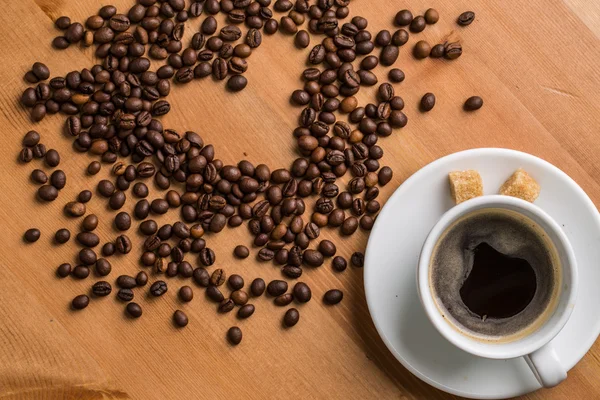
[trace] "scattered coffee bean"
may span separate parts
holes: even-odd
[[[121,301],[128,302],[132,300],[133,300],[134,296],[133,290],[129,289],[122,288],[117,292],[117,296]]]
[[[408,26],[413,20],[413,14],[408,10],[405,9],[400,11],[396,14],[394,22],[397,24],[395,25],[404,26]]]
[[[193,291],[191,287],[187,286],[182,286],[179,290],[179,298],[184,302],[190,302],[193,298]]]
[[[148,280],[148,276],[146,272],[142,271],[139,271],[135,278],[136,284],[139,287],[145,286],[147,284]]]
[[[249,251],[247,247],[242,245],[239,245],[235,247],[234,251],[234,255],[238,258],[243,259],[248,257],[249,255]]]
[[[247,304],[239,308],[237,314],[238,318],[243,319],[249,318],[254,312],[255,310],[255,306],[251,304]]]
[[[283,294],[287,291],[288,287],[288,286],[287,282],[280,280],[273,280],[268,284],[266,289],[268,294],[273,297],[275,297],[279,296]],[[252,292],[255,296],[259,296],[261,295],[256,295],[255,292],[254,287],[252,287]],[[254,286],[256,280],[251,284]],[[263,283],[264,285],[264,280]]]
[[[329,305],[333,305],[337,304],[341,302],[343,298],[343,292],[339,290],[335,289],[333,289],[326,292],[323,298],[324,303]]]
[[[299,282],[294,285],[293,291],[293,295],[296,300],[297,301],[301,303],[305,303],[311,300],[312,294],[310,287],[305,283],[303,282]]]
[[[411,22],[409,27],[411,32],[417,33],[421,32],[425,29],[426,25],[426,21],[424,17],[422,16],[415,16]]]
[[[472,96],[467,99],[464,104],[464,109],[467,111],[474,111],[480,109],[483,105],[483,101],[481,97],[477,96]]]
[[[69,230],[65,228],[60,228],[55,234],[55,242],[59,244],[63,244],[69,241],[70,237],[70,232]]]
[[[183,327],[187,326],[189,321],[187,316],[184,312],[180,310],[176,310],[173,315],[173,320],[174,324],[178,327]]]
[[[467,26],[471,24],[474,21],[475,17],[475,13],[471,11],[466,11],[459,15],[457,22],[460,26]]]
[[[165,293],[167,292],[168,288],[166,282],[162,281],[163,280],[158,280],[152,284],[150,288],[150,292],[153,296],[157,297],[161,296]]]
[[[354,252],[351,257],[351,261],[353,266],[360,268],[362,268],[364,265],[364,254],[360,252]]]
[[[436,100],[435,95],[432,93],[426,93],[421,99],[420,103],[420,107],[421,111],[426,112],[430,111],[434,108]]]
[[[227,333],[227,338],[231,345],[238,345],[242,340],[242,332],[240,328],[236,326],[234,326],[229,329]]]
[[[67,263],[63,263],[58,267],[56,272],[59,277],[64,278],[70,275],[71,273],[72,268],[71,264]]]
[[[26,231],[24,235],[24,239],[26,242],[33,243],[37,241],[40,237],[41,234],[39,229],[35,228],[31,228]]]
[[[126,306],[126,311],[130,317],[134,318],[138,318],[142,316],[143,312],[143,311],[140,305],[134,302],[129,302]]]
[[[332,262],[332,266],[334,270],[339,272],[344,271],[347,267],[347,262],[344,258],[340,256],[335,256]]]
[[[439,20],[439,15],[438,11],[432,8],[430,8],[424,13],[424,18],[427,24],[434,24],[438,22]]]
[[[429,56],[431,52],[431,47],[427,41],[421,40],[416,43],[414,48],[413,51],[413,55],[418,59],[423,59]]]
[[[103,297],[109,295],[112,291],[112,287],[109,282],[103,281],[97,281],[92,287],[92,293],[96,296]]]
[[[80,310],[86,308],[89,304],[89,297],[86,295],[82,294],[77,296],[73,299],[71,304],[73,309]]]
[[[253,296],[258,297],[262,296],[262,295],[265,291],[266,287],[265,282],[262,278],[255,278],[251,284],[251,292]]]
[[[229,276],[228,281],[229,287],[233,290],[239,290],[243,288],[244,286],[244,280],[241,276],[236,274],[233,274]]]
[[[284,326],[289,328],[295,326],[298,322],[300,317],[299,312],[296,308],[289,308],[284,315],[283,322]]]

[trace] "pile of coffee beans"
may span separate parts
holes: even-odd
[[[408,124],[403,101],[392,84],[404,81],[405,73],[397,68],[388,69],[389,82],[380,83],[373,69],[380,64],[389,68],[397,62],[400,47],[441,17],[434,8],[414,17],[410,10],[400,10],[394,19],[397,31],[382,30],[373,35],[365,18],[358,16],[348,19],[350,0],[255,0],[139,0],[127,11],[107,4],[81,24],[63,15],[54,24],[63,33],[51,42],[57,50],[74,45],[94,46],[99,64],[52,78],[48,66],[36,61],[25,75],[26,82],[37,85],[24,90],[20,103],[30,109],[33,122],[59,112],[66,115],[64,131],[73,138],[73,148],[97,158],[87,166],[88,175],[98,175],[103,165],[110,165],[111,179],[101,179],[96,191],[116,213],[112,224],[120,235],[103,244],[95,232],[99,217],[86,211],[93,192],[85,190],[64,206],[66,216],[83,219],[75,236],[79,249],[77,266],[65,262],[58,267],[56,276],[86,279],[92,274],[103,279],[91,284],[91,298],[111,295],[113,286],[104,278],[112,272],[110,256],[137,251],[143,269],[135,276],[121,275],[115,280],[117,298],[126,303],[125,314],[133,319],[143,316],[142,306],[132,301],[143,286],[151,296],[160,297],[168,291],[167,279],[176,276],[193,280],[197,288],[204,289],[220,314],[237,310],[238,319],[250,318],[256,310],[253,302],[266,291],[276,306],[302,305],[312,300],[312,288],[299,280],[305,268],[316,269],[328,262],[336,273],[346,270],[348,263],[331,240],[320,240],[321,229],[329,225],[344,236],[372,228],[380,208],[378,188],[392,181],[392,168],[379,165],[384,153],[377,141]],[[243,160],[229,166],[216,157],[216,149],[199,134],[162,126],[161,117],[169,112],[172,81],[183,84],[212,75],[216,81],[227,80],[226,88],[234,93],[247,87],[248,57],[261,45],[263,36],[279,32],[292,36],[296,47],[306,50],[309,67],[302,72],[303,86],[291,94],[292,103],[300,107],[298,125],[293,132],[299,155],[288,168],[275,168]],[[246,288],[243,276],[226,274],[206,240],[212,235],[245,224],[256,248],[256,259],[278,265],[283,279],[267,283],[259,277]],[[19,160],[24,163],[43,158],[48,169],[60,165],[60,154],[42,144],[40,134],[33,130],[25,134]],[[57,169],[49,173],[35,168],[30,179],[39,185],[38,196],[41,201],[54,201],[67,183],[66,173]],[[418,60],[426,57],[456,59],[463,53],[460,42],[431,45],[417,40],[412,53]],[[360,106],[355,94],[368,85],[378,87],[374,102]],[[153,218],[172,209],[179,209],[181,220],[160,226]],[[301,317],[297,308],[288,308],[281,321],[286,329],[295,326]],[[146,238],[141,249],[134,249],[127,233],[134,225]],[[326,305],[340,304],[344,296],[342,290],[332,289],[322,295]],[[195,289],[186,284],[176,290],[181,303],[193,302]],[[188,44],[183,42],[184,31],[195,25],[186,22],[205,16]],[[85,309],[90,303],[90,297],[82,293],[71,301],[74,310]],[[190,322],[184,311],[174,310],[173,324],[183,329]],[[232,326],[226,336],[233,346],[242,342],[242,330]],[[436,103],[433,92],[421,98],[421,111],[431,111]],[[72,232],[62,227],[54,235],[55,244],[68,243]],[[165,193],[163,198],[148,199],[150,178]],[[470,111],[480,108],[484,102],[477,96],[469,98],[463,108]],[[240,244],[232,251],[239,260],[249,257],[250,249]],[[355,251],[350,260],[352,266],[362,269],[365,255]],[[23,235],[27,243],[39,240],[40,230],[32,228]],[[466,12],[456,20],[464,27],[474,21],[474,13]],[[121,210],[128,200],[136,202],[133,215]],[[219,27],[214,14],[226,14],[226,25]],[[155,71],[151,69],[151,60],[167,60]],[[351,177],[345,185],[340,179],[349,173]],[[307,50],[318,37],[320,42]],[[289,291],[288,280],[295,282]]]

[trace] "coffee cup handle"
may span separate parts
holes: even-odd
[[[549,343],[539,349],[528,355],[524,356],[525,360],[539,382],[543,387],[548,388],[553,387],[557,385],[567,378],[567,373],[560,361],[551,343]]]

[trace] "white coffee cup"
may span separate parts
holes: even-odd
[[[567,373],[559,360],[551,342],[566,324],[575,305],[577,286],[577,271],[575,255],[567,237],[556,221],[534,204],[510,196],[491,195],[474,198],[455,206],[445,213],[430,232],[423,246],[418,264],[417,281],[419,295],[427,316],[440,333],[450,342],[461,349],[477,356],[494,359],[507,359],[523,357],[542,386],[551,388],[566,379]],[[506,342],[482,341],[459,331],[448,319],[444,318],[436,304],[430,282],[430,267],[434,249],[442,234],[455,222],[462,217],[475,211],[489,208],[512,210],[531,219],[543,229],[556,248],[561,265],[562,283],[556,295],[558,297],[554,311],[537,329],[513,341]]]

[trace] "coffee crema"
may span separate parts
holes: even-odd
[[[517,212],[498,208],[492,208],[475,211],[457,220],[441,235],[434,249],[430,264],[429,282],[436,305],[444,317],[455,329],[478,340],[507,342],[519,339],[536,330],[551,316],[556,306],[561,280],[560,260],[555,246],[541,227],[531,219]]]

